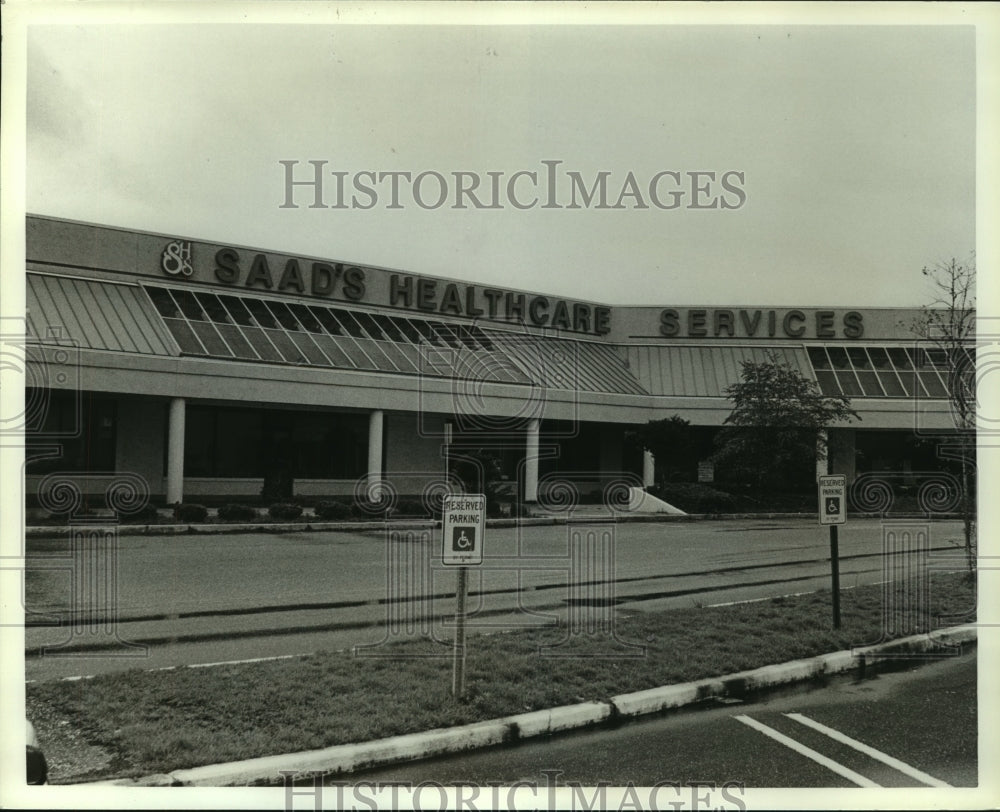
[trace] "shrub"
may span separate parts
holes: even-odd
[[[251,521],[257,518],[257,511],[252,507],[248,505],[238,504],[225,504],[218,508],[218,517],[223,520],[228,521]]]
[[[137,523],[146,524],[154,522],[158,519],[159,515],[155,505],[147,504],[137,511],[127,513],[122,511],[116,512],[117,520],[122,523]]]
[[[301,516],[303,509],[301,505],[286,503],[276,503],[269,506],[268,511],[269,516],[275,519],[284,520],[294,520]]]
[[[314,508],[314,512],[317,518],[325,520],[342,520],[351,517],[351,509],[349,505],[339,501],[331,500],[317,502]]]
[[[428,512],[421,500],[413,498],[400,499],[395,508],[394,515],[409,516],[425,517]]]
[[[651,494],[688,513],[703,514],[736,512],[737,506],[737,500],[733,495],[702,484],[692,483],[665,483],[649,490]]]
[[[174,506],[173,514],[175,519],[184,522],[202,522],[206,520],[208,514],[208,510],[204,505],[193,503],[181,503]]]

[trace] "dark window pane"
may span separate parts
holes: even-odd
[[[826,370],[830,369],[830,363],[824,348],[820,347],[808,347],[807,350],[809,358],[814,370]]]
[[[270,310],[274,315],[279,325],[286,330],[297,331],[301,329],[297,320],[288,308],[283,303],[277,302],[268,302],[267,304]]]
[[[429,323],[419,320],[411,320],[423,340],[435,346],[444,346],[444,343],[435,331],[431,327]]]
[[[367,335],[350,312],[338,309],[334,309],[333,313],[349,335],[355,338],[365,338]]]
[[[322,334],[315,336],[315,340],[321,347],[332,363],[336,367],[352,369],[356,367],[355,366],[340,345],[341,343],[350,340]]]
[[[302,326],[311,333],[323,333],[323,328],[313,313],[305,305],[291,304],[288,307]]]
[[[217,323],[230,324],[232,320],[225,308],[216,296],[199,292],[196,296],[197,300],[210,320]]]
[[[862,395],[862,391],[858,384],[853,372],[836,372],[838,381],[844,394],[853,397]]]
[[[471,326],[470,330],[484,350],[494,350],[494,345],[492,341],[489,337],[483,330],[476,326]]]
[[[160,288],[150,287],[146,289],[154,305],[161,316],[168,317],[176,317],[180,316],[180,311],[170,294],[167,290]]]
[[[868,352],[873,364],[874,368],[878,370],[887,370],[893,368],[888,354],[884,348],[873,347],[869,347]]]
[[[948,393],[947,389],[941,381],[937,373],[932,370],[918,372],[921,381],[924,385],[929,396],[933,398],[939,398],[947,397]]]
[[[381,340],[385,338],[383,331],[375,321],[369,314],[361,312],[356,312],[352,314],[365,332],[366,336],[377,340]]]
[[[332,335],[344,335],[344,330],[330,309],[311,306],[309,309],[317,318],[319,322],[326,331]]]
[[[243,334],[251,344],[262,360],[277,362],[283,360],[276,348],[272,345],[264,331],[258,327],[242,327]]]
[[[892,370],[880,371],[877,374],[886,392],[887,396],[894,397],[899,397],[904,396],[906,392],[901,384]]]
[[[864,395],[871,397],[883,397],[884,395],[875,372],[868,370],[859,370],[857,375],[861,385]]]
[[[236,357],[253,360],[257,360],[257,355],[238,327],[232,325],[222,324],[215,325],[231,349]]]
[[[412,373],[417,371],[416,365],[410,361],[406,355],[397,344],[389,341],[379,342],[379,347],[393,362],[400,371],[408,373]]]
[[[405,339],[415,344],[421,344],[422,340],[420,332],[411,320],[400,318],[392,318],[393,323],[398,326]]]
[[[354,339],[372,361],[369,367],[380,371],[393,372],[397,371],[396,367],[380,349],[379,343],[371,339],[363,338]]]
[[[215,475],[225,477],[257,477],[263,475],[262,456],[262,413],[255,409],[233,409],[217,409],[217,437]]]
[[[909,370],[913,368],[910,358],[905,349],[901,348],[888,348],[887,351],[892,363],[897,370]]]
[[[338,345],[347,356],[356,368],[369,370],[377,368],[374,363],[359,347],[356,339],[345,336],[337,340]]]
[[[215,409],[211,407],[190,406],[186,409],[185,424],[184,472],[186,476],[202,477],[214,475],[216,431],[215,422]]]
[[[268,329],[265,332],[286,361],[293,364],[303,364],[307,362],[307,359],[293,342],[286,332],[276,329]]]
[[[822,394],[828,396],[838,396],[842,394],[835,373],[828,371],[818,370],[816,373],[817,380]]]
[[[864,347],[852,347],[847,349],[848,355],[851,362],[857,370],[871,369],[871,363]]]
[[[243,302],[252,315],[257,325],[267,328],[276,328],[278,323],[271,312],[270,312],[262,301],[251,299],[244,299]]]
[[[459,348],[461,345],[452,326],[439,322],[430,322],[431,326],[444,341],[449,346],[453,348]]]
[[[828,352],[833,368],[839,370],[847,370],[851,369],[850,361],[844,348],[840,347],[828,347]]]
[[[406,341],[399,327],[395,324],[393,320],[385,316],[377,315],[373,315],[372,317],[388,340],[396,342],[404,342]]]
[[[190,320],[203,321],[207,319],[201,307],[191,292],[182,290],[174,290],[173,294],[184,316]]]
[[[253,319],[246,307],[240,299],[236,297],[220,295],[218,298],[223,304],[236,324],[243,326],[256,326]]]
[[[292,339],[300,351],[312,365],[327,366],[331,364],[309,335],[301,331],[289,334]]]
[[[210,323],[194,322],[192,326],[205,347],[208,354],[211,355],[225,357],[231,357],[232,354]]]
[[[203,354],[206,352],[196,337],[188,323],[180,319],[168,318],[164,318],[164,320],[178,344],[182,352],[192,354]]]

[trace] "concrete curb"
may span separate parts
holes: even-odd
[[[678,708],[713,698],[741,698],[754,691],[861,669],[879,661],[923,654],[942,647],[956,647],[977,639],[977,626],[966,625],[851,650],[846,650],[713,678],[618,695],[605,702],[594,701],[515,715],[466,725],[392,737],[374,741],[340,745],[322,749],[173,771],[169,774],[95,782],[94,786],[244,786],[251,783],[279,781],[283,772],[294,773],[300,779],[312,774],[338,774],[365,768],[471,750],[572,729],[595,725],[613,718],[641,716]]]
[[[299,523],[269,523],[144,525],[132,524],[87,525],[88,530],[106,532],[116,529],[119,537],[143,536],[206,535],[239,534],[247,533],[280,534],[296,532],[340,532],[379,531],[387,526],[393,531],[420,530],[434,530],[440,527],[439,520],[422,520],[333,522],[311,521]],[[636,515],[622,513],[618,514],[565,514],[516,518],[486,519],[486,527],[493,528],[563,525],[573,522],[660,523],[680,523],[698,521],[816,519],[817,513],[744,513],[722,514],[652,514]],[[962,517],[958,514],[943,514],[901,513],[886,517],[880,514],[851,514],[847,518],[863,520],[879,520],[883,519],[956,520]],[[72,526],[47,526],[38,525],[25,527],[25,538],[58,538],[68,535]]]

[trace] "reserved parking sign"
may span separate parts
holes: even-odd
[[[846,524],[846,475],[826,475],[818,477],[819,505],[819,516],[821,525]]]
[[[460,565],[481,564],[483,559],[483,538],[485,526],[485,511],[486,497],[481,494],[464,494],[446,496],[443,503],[442,523],[443,537],[443,563],[447,565]]]

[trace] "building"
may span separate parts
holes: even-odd
[[[904,478],[935,464],[935,455],[916,440],[954,430],[943,372],[910,330],[916,311],[902,309],[778,307],[611,306],[284,253],[29,215],[27,222],[27,495],[34,500],[54,472],[74,476],[82,492],[102,492],[111,477],[127,473],[142,480],[155,502],[235,500],[261,497],[352,495],[385,480],[400,494],[421,494],[441,481],[464,449],[491,448],[525,501],[535,501],[557,477],[570,478],[583,493],[625,476],[651,484],[653,460],[625,442],[629,427],[677,414],[705,430],[706,444],[731,410],[723,390],[739,378],[740,362],[773,353],[818,383],[824,394],[849,394],[862,422],[829,429],[831,454],[822,468],[854,478],[867,470],[895,471]],[[700,465],[702,480],[714,478],[710,465]],[[445,461],[445,438],[456,456]]]

